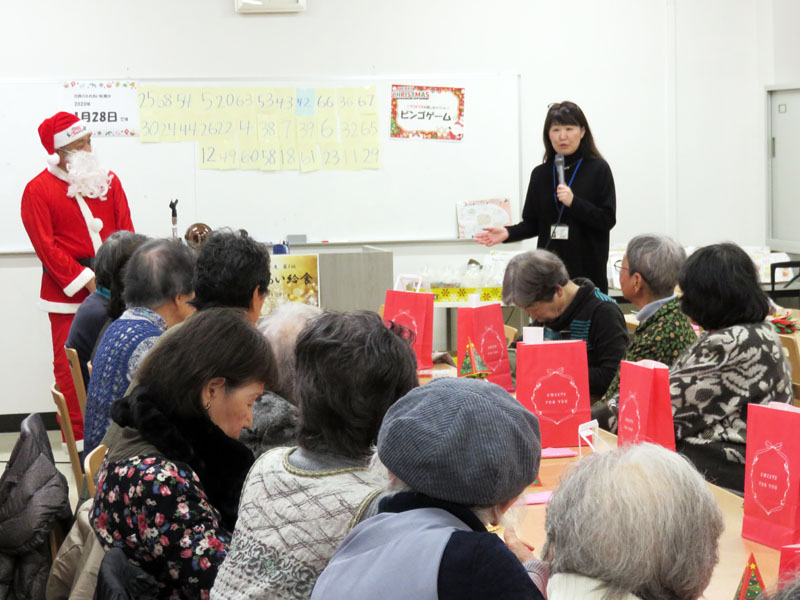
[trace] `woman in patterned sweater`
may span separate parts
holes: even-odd
[[[298,336],[295,347],[295,375],[294,394],[301,411],[297,447],[275,448],[260,456],[251,469],[241,495],[240,517],[234,532],[229,554],[220,570],[210,596],[216,600],[304,600],[310,597],[317,578],[342,540],[358,522],[376,513],[380,494],[385,489],[385,476],[369,466],[384,413],[401,397],[418,385],[415,355],[407,340],[408,329],[392,325],[388,327],[375,312],[325,313],[311,320]]]
[[[745,252],[732,242],[702,247],[689,257],[680,275],[679,284],[683,293],[681,304],[683,312],[706,331],[681,355],[670,370],[670,383],[677,449],[691,460],[709,481],[733,490],[743,491],[747,416],[747,405],[751,403],[791,402],[790,369],[776,333],[765,319],[769,311],[768,300],[760,285],[754,264]]]
[[[670,238],[662,235],[649,234],[635,237],[629,242],[625,255],[615,266],[620,274],[620,286],[624,297],[638,309],[637,318],[639,324],[623,359],[627,361],[653,360],[671,366],[682,352],[692,344],[697,338],[689,320],[680,309],[680,302],[675,293],[679,273],[686,260],[686,254],[683,248]],[[602,426],[616,433],[619,389],[619,369],[601,402],[592,407],[593,415],[600,420]]]
[[[159,583],[158,598],[207,598],[219,567],[226,555],[235,523],[242,486],[254,458],[251,452],[237,440],[241,429],[252,424],[252,405],[276,379],[271,349],[263,336],[236,309],[209,309],[198,314],[152,350],[140,370],[138,387],[112,406],[113,423],[106,438],[111,444],[98,481],[90,522],[104,548],[121,548],[129,560],[154,577]]]

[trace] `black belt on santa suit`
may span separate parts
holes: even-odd
[[[89,257],[85,258],[81,258],[75,259],[80,265],[88,268],[93,269],[94,261],[95,257]],[[46,267],[42,264],[43,273],[47,273]]]

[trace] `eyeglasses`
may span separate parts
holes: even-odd
[[[622,271],[624,269],[629,271],[629,267],[622,267],[623,259],[619,259],[614,263],[614,267],[618,273]]]

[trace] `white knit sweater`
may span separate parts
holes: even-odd
[[[574,574],[558,573],[550,577],[547,586],[547,600],[602,600],[604,593],[601,587],[604,582],[591,578]],[[640,600],[639,597],[631,594],[625,596],[624,600]]]

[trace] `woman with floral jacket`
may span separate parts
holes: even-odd
[[[252,405],[276,379],[273,355],[266,339],[235,309],[210,309],[197,314],[150,352],[140,371],[139,385],[127,396],[117,401],[112,409],[113,422],[104,441],[110,447],[99,478],[90,521],[103,547],[123,549],[128,559],[154,577],[159,583],[158,598],[207,598],[218,568],[227,554],[243,483],[254,458],[252,454],[238,439],[241,429],[252,425]]]

